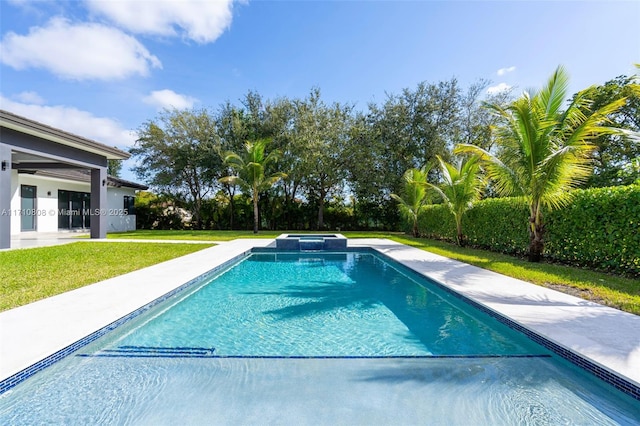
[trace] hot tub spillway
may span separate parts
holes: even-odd
[[[345,250],[347,245],[347,238],[340,234],[283,234],[276,238],[276,248],[279,250],[302,251],[316,251]]]

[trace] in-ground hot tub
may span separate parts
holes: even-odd
[[[310,250],[345,250],[347,246],[347,238],[340,234],[283,234],[276,238],[276,248],[281,250],[305,251]]]

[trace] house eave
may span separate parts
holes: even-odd
[[[129,158],[130,154],[117,148],[108,146],[92,140],[58,129],[0,109],[0,126],[43,139],[86,151],[103,156],[110,160],[124,160]]]

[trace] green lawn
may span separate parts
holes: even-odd
[[[2,292],[0,310],[4,310],[40,299],[208,247],[200,244],[122,243],[99,243],[83,242],[61,246],[0,252],[0,280]],[[629,312],[640,315],[640,280],[601,273],[586,269],[546,263],[535,264],[514,257],[482,250],[463,248],[445,242],[413,238],[400,233],[370,232],[342,232],[347,238],[386,238],[421,249],[471,264],[509,276],[552,288]],[[239,238],[275,238],[283,231],[262,231],[256,235],[249,231],[141,231],[127,233],[109,234],[108,238],[164,239],[210,241],[227,241]]]
[[[314,232],[286,231],[260,231],[257,235],[250,231],[202,231],[152,230],[138,230],[138,231],[119,233],[111,233],[106,236],[110,239],[134,239],[181,240],[214,241],[228,241],[241,238],[275,238],[284,233],[312,233]],[[403,233],[377,232],[339,232],[349,238],[388,238],[395,235],[401,236]]]
[[[78,242],[59,246],[6,251],[0,252],[0,286],[1,292],[0,311],[23,305],[48,297],[171,259],[201,250],[211,246],[203,244],[122,243]]]
[[[548,287],[629,312],[640,315],[640,280],[612,275],[587,269],[547,263],[531,263],[525,260],[510,256],[478,249],[462,248],[446,242],[413,238],[401,233],[379,232],[346,232],[340,232],[348,238],[388,238],[392,240],[506,275],[539,285]],[[238,238],[274,238],[288,231],[260,231],[257,235],[250,231],[157,231],[141,230],[129,233],[109,234],[108,238],[178,239],[193,240],[227,241]]]

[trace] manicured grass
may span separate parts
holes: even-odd
[[[532,263],[525,260],[502,254],[470,248],[462,248],[446,242],[414,238],[396,235],[389,238],[398,242],[512,277],[567,293],[635,314],[640,316],[640,280],[603,273],[587,269],[543,262],[539,263]]]
[[[203,245],[176,245],[145,243],[88,243],[83,243],[47,248],[0,252],[0,282],[2,286],[2,299],[0,303],[0,310],[23,304],[175,257],[205,248]],[[507,255],[469,248],[461,248],[446,242],[413,238],[400,233],[374,232],[340,232],[348,238],[388,238],[395,241],[539,285],[545,286],[632,313],[640,316],[640,280],[607,274],[586,269],[546,263],[535,264]],[[257,234],[247,231],[155,231],[141,230],[136,232],[109,234],[107,238],[122,239],[160,239],[215,241],[227,241],[239,238],[275,238],[285,231],[261,231]],[[90,271],[95,266],[96,272]]]
[[[138,230],[138,231],[118,233],[109,233],[107,236],[108,239],[134,239],[181,240],[210,241],[228,241],[240,238],[274,238],[283,233],[275,231],[260,231],[257,235],[250,231],[209,231],[205,230],[201,231],[163,230]]]
[[[211,246],[203,244],[122,243],[78,242],[65,245],[0,252],[0,311],[23,305],[109,278],[204,249]]]
[[[198,231],[164,230],[138,230],[138,231],[119,233],[111,233],[106,236],[110,239],[146,239],[169,240],[173,239],[178,240],[215,241],[228,241],[241,238],[275,238],[284,233],[313,233],[315,232],[285,231],[260,231],[257,235],[250,231],[210,231],[206,230]],[[342,234],[349,238],[389,238],[394,235],[403,235],[402,233],[380,232],[336,232]],[[327,233],[333,233],[333,231],[328,231]]]
[[[348,238],[386,238],[421,249],[539,285],[548,287],[629,312],[640,315],[640,280],[622,277],[586,269],[547,263],[531,263],[523,259],[478,249],[462,248],[446,242],[413,238],[401,233],[377,232],[348,232],[340,232]],[[288,231],[260,231],[257,235],[250,231],[155,231],[141,230],[129,233],[109,234],[109,238],[179,239],[194,240],[226,241],[238,238],[274,238]]]

